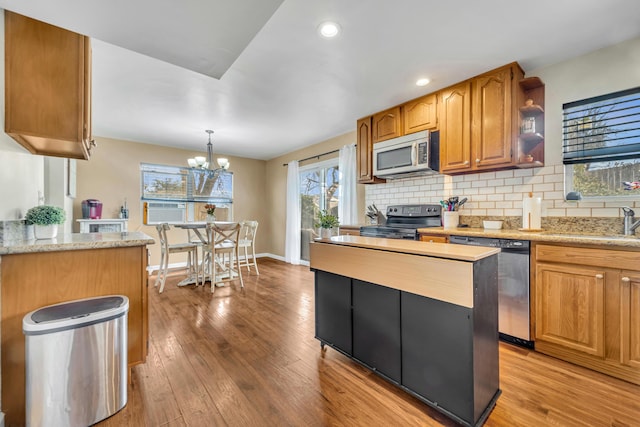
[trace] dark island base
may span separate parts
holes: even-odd
[[[339,348],[335,347],[316,336],[315,338],[319,340],[323,351],[327,351],[325,345],[330,347],[334,350],[344,355],[355,362],[370,370],[375,374],[407,393],[458,423],[464,426],[475,427],[481,427],[486,421],[496,404],[497,400],[501,394],[501,389],[497,389],[494,395],[484,410],[475,424],[471,424],[449,411],[428,399],[408,388],[377,370],[362,362],[354,358],[349,354],[343,351]]]
[[[315,270],[316,326],[315,336],[323,346],[328,345],[460,424],[466,426],[480,426],[485,422],[500,395],[497,314],[497,257],[493,255],[473,263],[474,306],[467,307],[320,270]]]

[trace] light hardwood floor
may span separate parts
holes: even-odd
[[[127,407],[98,425],[102,427],[111,426],[451,426],[456,425],[439,413],[329,347],[323,352],[314,336],[314,308],[313,275],[306,266],[295,266],[269,259],[259,259],[260,276],[245,274],[245,290],[233,283],[210,294],[210,286],[178,288],[174,285],[183,277],[170,275],[163,294],[158,294],[151,277],[149,291],[150,348],[147,362],[134,368]],[[502,393],[485,426],[640,426],[640,387],[524,349],[500,343],[500,385]]]

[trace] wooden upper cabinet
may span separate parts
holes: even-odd
[[[90,154],[91,134],[91,68],[90,41],[88,37],[17,14],[5,10],[5,132],[33,154],[81,159],[88,159]]]
[[[544,165],[544,84],[537,78],[524,79],[524,73],[518,64],[514,62],[462,82],[435,93],[429,94],[373,115],[370,126],[372,144],[423,130],[440,130],[440,172],[444,174],[460,174],[513,168],[538,167]],[[525,104],[525,99],[530,99],[536,110],[536,119],[541,131],[532,136],[519,134],[522,117],[533,114]],[[363,161],[361,172],[361,182],[371,182],[366,168]],[[358,129],[359,140],[365,135]]]
[[[517,162],[517,148],[519,125],[519,106],[523,101],[523,93],[517,83],[524,75],[518,64],[514,63],[484,74],[440,92],[439,99],[440,140],[441,150],[441,173],[462,173],[501,169],[515,166]]]
[[[403,135],[402,130],[401,110],[400,106],[398,106],[373,115],[372,123],[372,137],[373,143],[375,143],[401,136]]]
[[[440,171],[444,173],[469,171],[472,167],[471,160],[471,84],[467,81],[439,92],[440,148],[440,154],[441,158]]]
[[[404,134],[408,134],[425,130],[434,129],[437,127],[437,94],[431,94],[406,103],[402,107],[402,111],[404,126]]]
[[[378,183],[385,182],[385,180],[373,177],[373,157],[372,126],[372,117],[367,117],[357,121],[357,150],[358,182],[364,184]]]
[[[472,134],[471,138],[473,147],[472,160],[476,169],[493,169],[499,167],[514,165],[519,131],[519,107],[522,102],[522,96],[519,96],[518,83],[523,77],[523,72],[516,64],[512,64],[476,78],[472,82]]]

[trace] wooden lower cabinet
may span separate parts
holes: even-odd
[[[604,357],[604,280],[605,272],[600,269],[570,265],[539,263],[536,269],[537,282],[536,287],[536,340],[549,342],[599,357]]]
[[[419,238],[420,241],[436,243],[448,243],[449,239],[448,236],[444,235],[433,235],[420,233]]]
[[[117,294],[127,296],[129,300],[128,323],[128,363],[130,367],[145,362],[148,348],[147,295],[147,246],[15,254],[0,256],[1,277],[1,361],[2,409],[5,413],[6,426],[25,425],[25,340],[22,330],[22,318],[31,311],[49,305],[78,299]]]
[[[640,370],[640,272],[636,271],[623,271],[621,279],[620,299],[621,307],[621,360],[623,365]]]
[[[640,270],[640,252],[544,244],[535,244],[534,248],[535,278],[533,282],[535,315],[534,328],[536,350],[640,385]]]
[[[360,226],[342,226],[342,224],[339,228],[339,235],[348,235],[359,236],[360,234]]]

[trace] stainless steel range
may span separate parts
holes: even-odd
[[[398,205],[388,206],[386,212],[387,219],[385,225],[380,225],[364,226],[360,228],[360,235],[362,236],[417,240],[417,228],[437,227],[441,226],[441,206],[438,204],[413,204],[411,205]]]

